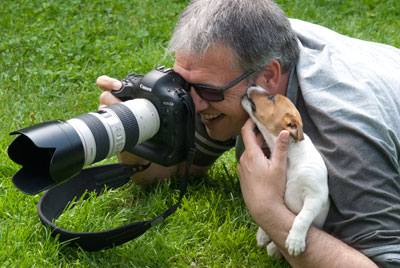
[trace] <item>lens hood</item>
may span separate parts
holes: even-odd
[[[29,194],[36,194],[68,179],[76,175],[82,170],[84,163],[84,149],[79,136],[73,128],[68,124],[61,120],[46,122],[9,133],[13,135],[19,134],[10,145],[8,149],[8,154],[11,159],[18,164],[22,165],[22,168],[13,176],[12,180],[15,186],[23,192]]]

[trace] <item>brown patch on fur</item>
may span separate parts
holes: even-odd
[[[256,107],[256,109],[253,113],[257,120],[264,125],[266,129],[276,136],[283,130],[287,130],[296,142],[304,139],[303,126],[300,114],[294,104],[285,96],[278,94],[270,94],[266,92],[252,91],[250,96]]]

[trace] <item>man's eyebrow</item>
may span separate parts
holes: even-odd
[[[206,87],[217,88],[221,88],[223,87],[212,85],[200,83],[188,83],[194,86],[201,87]]]
[[[217,86],[211,85],[200,83],[189,83],[192,85],[198,86],[202,87],[200,86],[209,87],[216,87],[217,89]]]

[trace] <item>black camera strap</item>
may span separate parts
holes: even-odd
[[[150,228],[161,222],[170,215],[175,212],[187,190],[187,186],[189,178],[189,169],[193,161],[195,153],[194,136],[194,131],[188,131],[187,138],[190,146],[186,163],[185,173],[180,184],[180,195],[177,203],[172,206],[159,215],[147,221],[135,222],[115,228],[103,231],[93,232],[74,232],[66,230],[55,225],[54,222],[70,205],[75,200],[89,197],[88,193],[93,192],[99,195],[103,193],[105,189],[112,189],[117,188],[127,183],[135,172],[142,171],[147,168],[150,164],[146,166],[136,166],[120,164],[114,164],[90,167],[82,170],[80,174],[64,183],[45,192],[40,199],[37,208],[40,220],[45,225],[49,226],[52,231],[52,236],[58,236],[59,241],[70,241],[78,245],[88,251],[95,251],[120,245],[133,239],[141,235]],[[193,104],[190,99],[182,98],[183,101],[187,107],[189,112],[187,123],[189,129],[194,129],[194,113]]]

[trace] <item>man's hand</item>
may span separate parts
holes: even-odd
[[[112,89],[113,90],[118,90],[122,87],[122,83],[118,80],[104,75],[99,77],[98,78],[96,83],[103,91],[103,92],[100,97],[100,104],[99,108],[101,108],[105,106],[108,106],[114,103],[122,101],[116,97],[111,94]]]
[[[238,168],[241,187],[244,199],[249,210],[256,222],[261,220],[260,214],[265,214],[268,210],[268,206],[273,206],[277,204],[284,205],[284,195],[286,183],[286,173],[287,153],[289,142],[289,133],[286,131],[282,131],[279,136],[275,147],[270,159],[265,156],[262,148],[264,141],[261,133],[255,134],[254,131],[255,125],[250,118],[242,128],[242,134],[245,150],[241,156]]]

